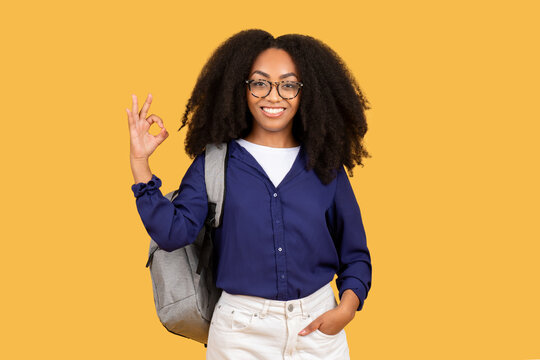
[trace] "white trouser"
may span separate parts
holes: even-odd
[[[224,290],[216,305],[209,330],[206,356],[206,360],[223,360],[227,359],[242,360],[260,359],[269,360],[304,360],[327,359],[337,360],[350,359],[346,334],[344,328],[336,335],[325,334],[318,329],[304,336],[297,333],[323,313],[337,306],[337,303],[330,282],[312,294],[303,298],[288,301],[272,300],[253,296],[229,294]]]

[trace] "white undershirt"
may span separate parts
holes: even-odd
[[[276,188],[289,171],[296,158],[301,146],[286,148],[280,148],[265,146],[253,143],[244,139],[240,138],[234,140],[249,152],[258,162],[272,181]]]

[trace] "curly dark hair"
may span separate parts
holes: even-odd
[[[268,32],[258,29],[250,29],[239,32],[225,41],[214,51],[201,71],[186,107],[179,131],[189,122],[188,131],[185,141],[185,151],[192,158],[202,153],[207,143],[219,143],[247,136],[251,132],[253,119],[247,104],[245,83],[254,60],[263,51],[269,48],[278,48],[286,51],[294,61],[301,80],[304,84],[298,110],[293,119],[292,133],[294,137],[303,147],[306,152],[308,161],[306,165],[307,170],[313,169],[323,184],[327,184],[335,178],[337,169],[341,166],[347,167],[349,176],[353,176],[352,171],[356,164],[363,166],[362,157],[372,157],[365,148],[363,141],[367,126],[364,110],[370,109],[369,104],[356,81],[338,54],[321,41],[307,35],[289,34],[275,38]]]

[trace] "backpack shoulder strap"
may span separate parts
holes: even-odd
[[[222,221],[223,205],[225,194],[225,178],[228,149],[227,143],[222,143],[218,144],[207,144],[205,151],[205,180],[208,199],[208,213],[204,224],[195,242],[200,245],[198,266],[195,272],[200,275],[203,269],[210,267],[210,260],[213,250],[213,235],[214,231],[212,229],[220,226]]]
[[[205,179],[208,201],[215,204],[215,214],[213,226],[218,228],[221,224],[222,220],[224,198],[225,196],[225,185],[228,148],[227,142],[216,144],[207,144],[205,151]]]

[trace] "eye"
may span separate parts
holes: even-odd
[[[285,89],[290,90],[297,89],[299,85],[293,82],[285,82],[281,84],[281,87]]]
[[[268,85],[265,82],[261,81],[253,81],[251,85],[257,87],[265,87]]]

